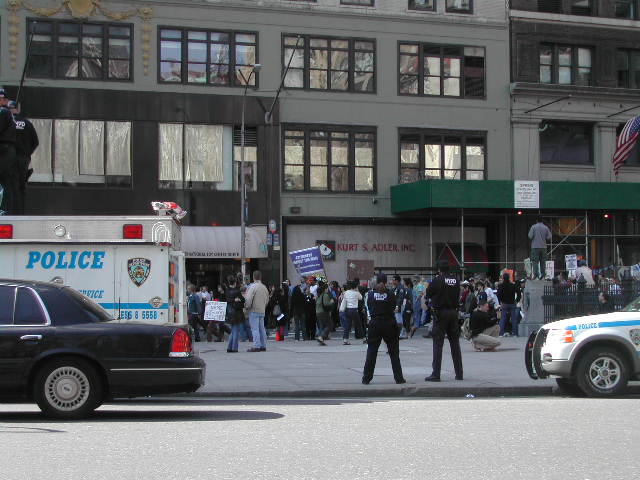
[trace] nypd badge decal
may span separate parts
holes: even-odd
[[[129,276],[133,283],[138,287],[139,287],[145,282],[148,277],[150,273],[151,267],[151,260],[144,258],[130,258],[127,263],[127,268]]]

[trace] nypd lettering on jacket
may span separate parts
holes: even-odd
[[[29,251],[26,269],[33,269],[37,267],[45,269],[102,269],[106,251],[84,251],[63,251],[59,252],[47,251],[42,252],[38,251]]]
[[[458,282],[456,278],[449,278],[445,277],[444,280],[447,285],[451,286],[455,286],[459,283]]]
[[[384,301],[386,300],[388,296],[387,293],[382,293],[374,292],[374,300],[377,301]]]

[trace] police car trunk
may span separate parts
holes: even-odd
[[[1,216],[0,221],[0,278],[43,281],[60,283],[76,289],[103,307],[117,319],[124,321],[141,321],[153,323],[185,323],[184,292],[184,254],[180,251],[181,232],[179,223],[170,216],[66,216],[62,217],[44,216]]]

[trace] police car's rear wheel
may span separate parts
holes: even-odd
[[[607,347],[595,347],[587,352],[580,360],[577,366],[576,377],[578,385],[585,394],[591,397],[605,397],[618,395],[625,390],[629,377],[628,368],[624,359],[617,350]]]

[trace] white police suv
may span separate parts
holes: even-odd
[[[525,362],[529,376],[534,379],[551,377],[556,377],[558,386],[567,393],[576,393],[580,391],[591,397],[605,397],[617,395],[624,391],[629,380],[640,380],[640,297],[618,312],[590,316],[571,318],[547,324],[529,336],[525,352]]]

